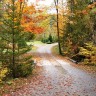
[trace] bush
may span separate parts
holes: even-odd
[[[0,82],[1,84],[3,80],[6,76],[8,72],[8,68],[4,68],[3,70],[3,67],[0,71]]]
[[[41,41],[44,43],[48,42],[48,39],[44,38],[43,37]]]
[[[52,43],[53,41],[52,35],[50,33],[48,40],[48,41]]]
[[[96,46],[92,43],[86,43],[84,47],[80,47],[80,52],[77,54],[85,56],[85,58],[84,63],[87,64],[95,64],[96,66]]]
[[[53,39],[53,38],[51,34],[50,34],[48,38],[42,38],[41,42],[42,41],[44,43],[50,44],[56,41],[54,40]]]
[[[83,55],[78,55],[78,54],[74,56],[71,58],[77,62],[80,62],[84,60],[85,58],[85,56]]]
[[[30,63],[28,64],[17,64],[16,69],[16,74],[17,76],[15,77],[25,77],[32,73],[33,68],[32,65],[34,65]]]
[[[21,48],[26,46],[28,44],[24,41],[26,40],[21,39],[23,40],[20,40],[18,44],[20,46],[18,47],[22,47]]]
[[[49,41],[45,43],[50,44],[53,43]]]

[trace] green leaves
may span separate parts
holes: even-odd
[[[20,3],[19,1],[17,5],[17,1],[13,0],[10,0],[12,1],[7,4],[9,5],[6,5],[6,9],[4,11],[4,16],[2,18],[2,25],[1,29],[2,29],[0,33],[0,36],[2,43],[0,43],[0,61],[2,62],[0,62],[3,66],[6,65],[6,67],[10,69],[11,71],[10,70],[10,75],[14,78],[22,76],[26,76],[18,73],[26,71],[24,74],[28,75],[28,74],[32,72],[32,67],[29,66],[33,65],[31,63],[32,56],[31,55],[27,55],[31,48],[26,44],[26,35],[23,30],[24,30],[22,26],[21,25],[21,18],[23,13],[22,11],[24,10],[18,9],[18,4]],[[20,4],[20,8],[24,7],[22,6],[24,5]],[[29,68],[31,70],[29,73]],[[19,70],[18,68],[19,65]],[[28,73],[26,73],[27,71]]]

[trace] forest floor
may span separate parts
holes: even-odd
[[[53,55],[51,51],[52,47],[56,45],[57,44],[35,44],[37,45],[34,45],[38,47],[37,52],[31,53],[34,54],[33,57],[36,61],[36,68],[34,71],[34,75],[32,75],[26,78],[16,79],[13,81],[15,82],[13,88],[12,88],[11,84],[10,87],[8,85],[2,88],[2,89],[6,88],[6,93],[5,90],[2,94],[2,96],[96,96],[96,74],[90,73],[90,74],[87,72],[77,67],[77,65],[71,62],[65,58],[59,55],[54,54]],[[3,94],[4,93],[6,94]]]

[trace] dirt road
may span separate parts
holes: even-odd
[[[78,69],[71,64],[65,59],[58,56],[56,56],[51,53],[51,49],[55,44],[50,44],[46,45],[47,44],[43,45],[35,45],[38,46],[37,55],[40,59],[41,57],[40,61],[37,61],[37,65],[43,67],[44,70],[43,71],[37,78],[37,80],[32,81],[28,86],[24,88],[12,93],[12,96],[96,96],[96,77],[91,74],[89,74],[82,70]]]

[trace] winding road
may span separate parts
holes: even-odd
[[[42,73],[41,72],[39,77],[36,78],[39,80],[33,81],[35,82],[29,85],[25,88],[21,90],[17,90],[19,91],[17,92],[12,93],[12,96],[96,96],[96,77],[91,74],[88,73],[82,70],[77,68],[77,67],[72,66],[71,62],[61,57],[55,55],[51,53],[51,48],[57,44],[46,44],[42,45],[36,45],[34,46],[38,46],[37,55],[39,59],[41,60],[37,61],[37,66],[41,66],[44,69]]]

